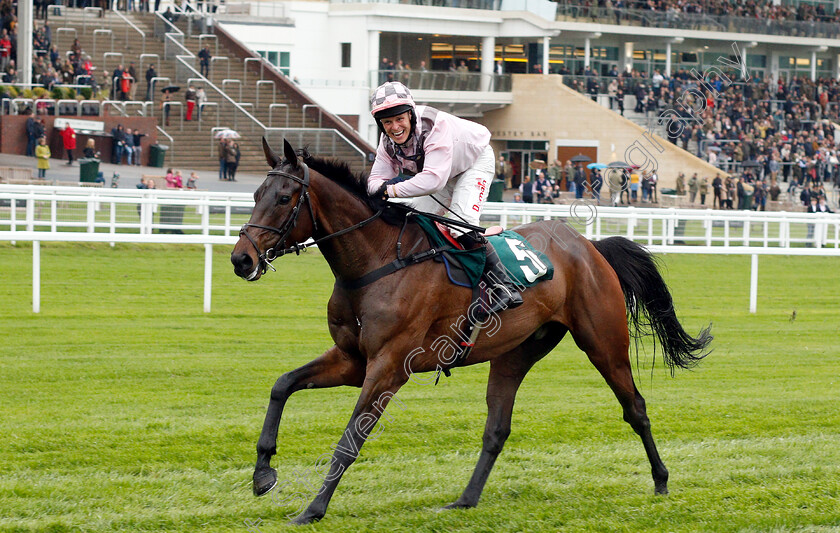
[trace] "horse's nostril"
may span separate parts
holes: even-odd
[[[238,254],[231,254],[231,261],[236,271],[244,274],[246,273],[250,273],[253,268],[253,262],[249,254],[243,253]]]

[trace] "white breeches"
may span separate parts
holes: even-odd
[[[470,168],[450,179],[445,187],[433,195],[410,198],[390,200],[411,206],[419,211],[442,215],[447,215],[451,218],[478,226],[482,207],[487,198],[488,190],[493,179],[495,170],[495,156],[491,147],[487,146],[484,151]],[[466,231],[452,226],[450,233],[457,237]],[[450,214],[446,207],[453,212]]]

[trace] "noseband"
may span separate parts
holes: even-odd
[[[262,275],[268,268],[275,270],[271,263],[276,258],[293,251],[298,254],[307,246],[297,243],[290,248],[277,250],[276,245],[263,252],[255,241],[246,230],[251,227],[276,233],[280,236],[277,242],[282,247],[289,235],[296,225],[301,207],[305,199],[313,225],[313,232],[317,230],[317,225],[312,207],[308,188],[310,184],[310,173],[309,168],[305,163],[301,163],[304,170],[303,178],[278,170],[269,171],[267,176],[277,176],[295,181],[301,184],[301,190],[296,203],[289,216],[280,228],[248,223],[241,227],[239,234],[246,237],[254,247],[259,256],[259,267]]]

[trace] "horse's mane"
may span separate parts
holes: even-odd
[[[329,159],[313,156],[306,147],[297,152],[303,159],[304,163],[312,169],[345,189],[359,199],[375,212],[384,207],[386,203],[383,199],[371,197],[367,192],[368,176],[365,172],[353,173],[346,162],[336,159]]]

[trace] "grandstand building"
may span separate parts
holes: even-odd
[[[290,76],[322,106],[353,124],[372,145],[376,142],[376,129],[367,112],[368,93],[381,81],[392,78],[407,82],[417,100],[484,123],[493,131],[495,151],[516,157],[519,170],[525,173],[530,159],[564,159],[581,152],[600,162],[632,158],[635,164],[655,157],[663,184],[673,183],[678,171],[708,174],[715,170],[696,156],[697,151],[668,146],[663,125],[647,126],[656,113],[634,114],[635,94],[625,95],[626,119],[609,110],[608,76],[632,71],[652,88],[658,72],[665,77],[717,72],[728,85],[760,80],[788,81],[796,77],[837,79],[840,25],[828,22],[771,21],[757,18],[584,6],[593,2],[551,2],[547,0],[453,1],[416,0],[409,2],[286,2],[281,7],[289,24],[279,28],[269,20],[222,18],[218,23]],[[598,81],[597,95],[584,99],[566,87],[586,84],[594,76]],[[833,13],[836,2],[823,6]]]

